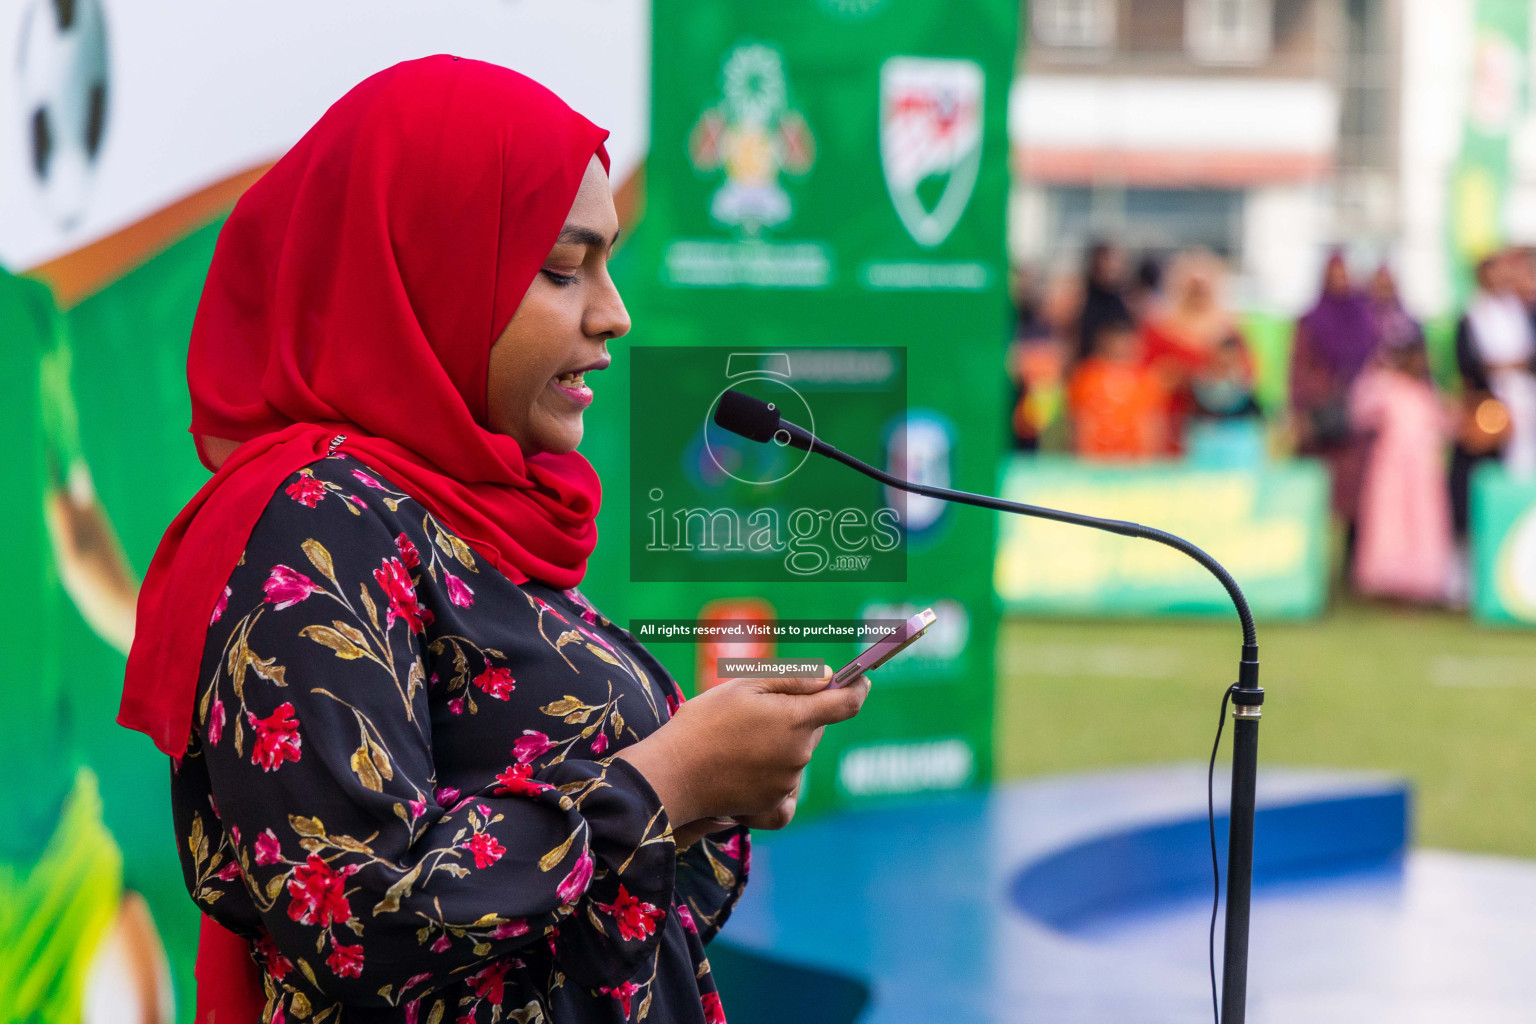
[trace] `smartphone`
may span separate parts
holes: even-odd
[[[922,636],[936,620],[936,615],[932,608],[927,608],[909,618],[893,633],[880,639],[833,675],[827,689],[835,689],[849,684],[861,675],[879,667]]]

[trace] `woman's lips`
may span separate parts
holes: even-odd
[[[580,409],[584,409],[590,405],[593,399],[593,394],[591,390],[584,382],[583,375],[577,374],[553,379],[551,383],[558,392]]]

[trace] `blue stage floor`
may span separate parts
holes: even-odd
[[[1202,768],[1173,767],[1056,778],[823,819],[756,842],[751,886],[722,938],[742,948],[859,979],[872,990],[864,1024],[1048,1022],[1052,1024],[1154,1024],[1210,1020],[1205,940],[1211,895]],[[1356,774],[1267,769],[1261,776],[1249,1018],[1255,1024],[1286,1022],[1536,1022],[1536,863],[1405,849],[1407,794],[1394,780]]]

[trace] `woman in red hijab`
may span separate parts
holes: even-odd
[[[630,326],[605,265],[618,231],[606,174],[605,134],[532,80],[492,65],[440,55],[395,66],[354,87],[241,199],[221,233],[193,329],[189,360],[194,438],[214,476],[170,526],[145,577],[120,718],[173,757],[172,796],[187,887],[205,915],[198,965],[198,1020],[228,1024],[292,1020],[465,1021],[723,1021],[702,948],[728,916],[748,873],[748,827],[779,827],[792,816],[800,772],[825,724],[856,714],[868,684],[829,692],[819,680],[732,681],[687,704],[663,666],[575,590],[595,546],[599,480],[576,449],[591,391],[584,376],[609,364],[607,344]]]

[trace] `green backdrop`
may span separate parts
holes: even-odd
[[[1013,68],[1018,6],[1009,0],[794,0],[776,4],[657,0],[653,16],[652,122],[643,220],[617,259],[616,272],[635,324],[613,367],[601,376],[583,447],[605,479],[601,557],[590,569],[587,590],[617,617],[694,617],[711,600],[740,597],[764,600],[782,617],[853,619],[936,605],[946,626],[876,676],[874,691],[860,719],[829,731],[808,776],[805,807],[818,808],[889,794],[983,782],[990,776],[996,600],[990,585],[996,523],[989,512],[951,508],[910,536],[906,582],[633,583],[629,575],[629,419],[626,344],[753,347],[886,345],[907,349],[908,461],[921,475],[967,489],[990,492],[1004,424],[995,390],[1008,323],[1004,230],[1007,171],[1006,101]],[[674,644],[655,648],[686,686],[695,673],[693,648]],[[865,436],[828,438],[853,449],[877,448],[885,424],[870,422]],[[840,663],[857,652],[850,643],[802,652]]]

